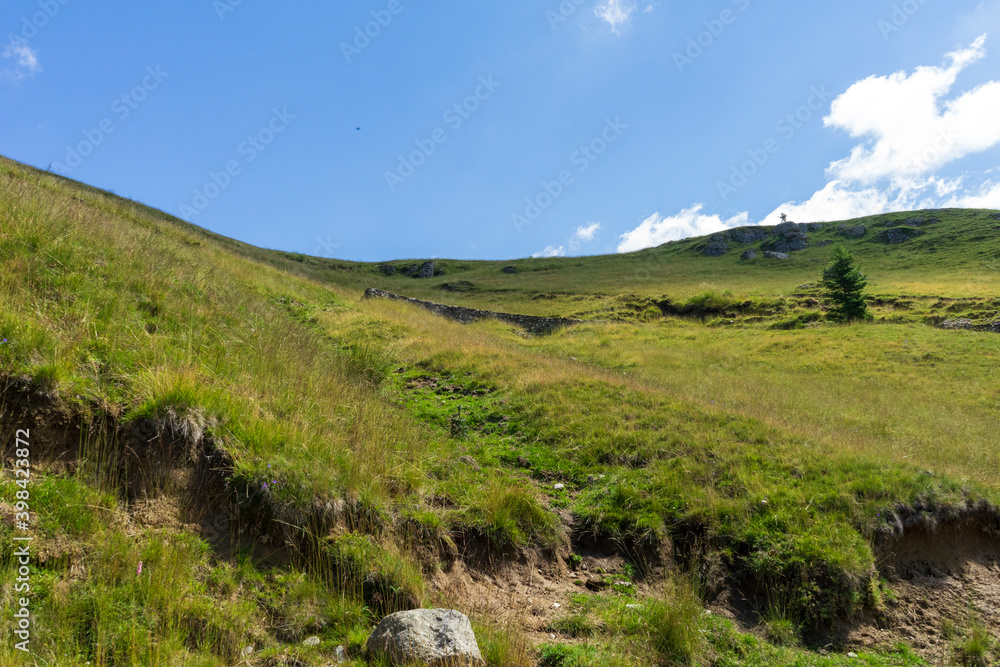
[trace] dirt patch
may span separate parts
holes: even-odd
[[[881,618],[871,619],[845,631],[843,638],[846,646],[871,647],[904,640],[931,661],[940,659],[948,650],[944,629],[947,621],[965,629],[974,617],[992,627],[996,622],[996,610],[1000,609],[1000,537],[975,520],[968,520],[932,530],[924,528],[909,531],[882,554],[880,569],[896,598],[888,601]]]
[[[86,441],[88,434],[81,429],[82,420],[79,414],[59,400],[52,394],[25,377],[5,376],[0,379],[0,450],[5,461],[13,456],[15,430],[25,429],[30,432],[33,465],[40,460],[57,467],[78,459],[80,444]]]
[[[202,527],[196,523],[185,523],[182,519],[187,513],[180,500],[177,496],[164,495],[135,501],[131,504],[129,508],[132,521],[140,527],[173,532],[185,532],[195,534],[202,534]]]
[[[533,550],[524,551],[514,558],[498,561],[493,567],[481,567],[461,559],[455,560],[447,570],[437,572],[427,579],[433,596],[443,603],[465,610],[475,616],[487,617],[501,624],[511,624],[521,629],[533,644],[553,641],[555,637],[550,628],[553,622],[571,612],[573,595],[590,594],[610,589],[613,584],[625,581],[626,561],[618,554],[589,549],[577,554],[579,558],[571,566],[568,550],[552,555]],[[648,592],[646,583],[630,584],[640,597]],[[568,642],[567,637],[558,636],[559,642]]]

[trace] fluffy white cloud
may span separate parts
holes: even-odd
[[[547,258],[565,256],[566,252],[564,246],[547,246],[544,250],[533,254],[532,258]]]
[[[986,182],[974,192],[966,192],[956,196],[949,200],[943,205],[946,207],[976,208],[991,209],[1000,209],[1000,182]]]
[[[748,224],[748,215],[745,211],[725,220],[718,215],[705,215],[701,213],[704,204],[696,204],[674,216],[664,217],[657,212],[647,218],[636,228],[621,235],[618,249],[619,253],[631,252],[660,245],[669,241],[715,233],[723,230]]]
[[[1000,145],[1000,123],[997,119],[1000,106],[1000,81],[990,81],[947,101],[943,99],[951,90],[959,73],[986,55],[984,35],[967,47],[945,55],[949,63],[940,67],[918,67],[911,75],[901,71],[888,76],[872,76],[853,85],[832,103],[831,112],[824,120],[825,126],[846,130],[851,136],[868,140],[853,149],[849,157],[831,164],[828,171],[832,180],[871,183],[884,178],[910,178],[930,173],[944,165],[968,155]]]
[[[573,241],[580,242],[588,242],[593,240],[596,234],[601,228],[601,223],[591,223],[593,224],[578,227],[572,238]]]
[[[974,41],[970,47],[946,54],[946,67],[918,67],[911,75],[901,72],[885,77],[870,77],[851,86],[846,92],[834,100],[830,115],[824,119],[826,126],[847,130],[853,137],[864,137],[868,141],[853,148],[849,157],[831,164],[827,172],[831,180],[804,202],[786,202],[765,217],[761,224],[777,224],[781,212],[798,222],[842,220],[887,212],[942,207],[1000,208],[1000,186],[983,174],[979,186],[966,187],[969,176],[949,178],[937,176],[935,170],[964,157],[1000,145],[1000,81],[989,81],[950,100],[942,100],[950,92],[959,73],[985,56],[985,35]]]
[[[4,47],[2,54],[3,59],[15,58],[15,65],[13,69],[3,68],[0,72],[0,79],[5,79],[11,81],[19,81],[43,70],[37,60],[37,53],[25,43],[12,41]]]
[[[613,33],[620,34],[622,28],[627,25],[636,9],[636,5],[628,0],[606,0],[595,6],[594,11],[596,16],[600,19],[608,23]]]
[[[854,189],[842,181],[831,181],[822,189],[813,194],[811,198],[801,203],[785,202],[764,218],[761,224],[770,225],[779,224],[782,212],[791,220],[798,222],[817,222],[849,219],[882,213],[892,208],[890,194],[886,191],[876,187]]]
[[[963,178],[947,179],[933,177],[919,179],[895,179],[889,185],[854,187],[844,181],[832,181],[805,202],[788,202],[778,207],[764,218],[760,224],[771,225],[780,223],[780,214],[784,213],[792,220],[798,222],[816,222],[845,220],[893,211],[902,211],[944,207],[962,207],[989,208],[1000,207],[1000,188],[988,181],[974,190],[977,194],[968,194],[969,190],[963,190]]]

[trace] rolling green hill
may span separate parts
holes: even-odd
[[[491,262],[436,260],[433,278],[404,275],[418,260],[364,264],[264,250],[221,237],[141,205],[7,160],[0,160],[0,415],[5,466],[0,486],[0,569],[6,637],[16,630],[17,536],[31,535],[31,655],[0,643],[0,665],[296,665],[365,664],[363,642],[383,615],[415,606],[447,606],[470,615],[488,665],[848,665],[912,665],[996,659],[1000,527],[998,335],[983,331],[942,328],[947,319],[983,326],[1000,319],[1000,215],[991,211],[951,210],[902,213],[807,228],[809,247],[777,260],[762,256],[789,226],[762,240],[691,239],[628,255]],[[871,323],[838,325],[825,321],[819,280],[836,244],[850,248],[870,280]],[[369,286],[431,301],[521,314],[567,316],[584,321],[541,337],[493,320],[464,326],[402,302],[362,298]],[[18,529],[18,499],[28,504],[28,531]],[[30,482],[18,486],[18,461],[29,461]],[[29,431],[27,459],[14,435]]]

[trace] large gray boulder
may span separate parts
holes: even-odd
[[[367,648],[370,653],[386,655],[392,665],[425,664],[431,667],[484,667],[485,663],[480,652],[470,621],[465,615],[455,610],[433,609],[421,609],[396,613],[386,617],[382,620],[367,641]]]
[[[755,249],[748,249],[741,255],[741,259],[745,261],[753,260],[757,258],[758,254]]]
[[[791,233],[797,233],[803,231],[803,226],[801,226],[797,223],[790,221],[783,222],[775,226],[775,232],[780,235],[785,235]]]
[[[771,259],[784,260],[789,260],[789,255],[785,253],[776,252],[772,251],[765,251],[764,254],[765,258]]]
[[[842,225],[840,230],[843,235],[852,238],[860,238],[866,235],[868,230],[865,225],[860,225],[852,226]]]

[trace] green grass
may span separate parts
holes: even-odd
[[[818,653],[801,636],[862,611],[876,611],[887,593],[875,567],[874,540],[893,531],[897,515],[913,510],[927,525],[955,518],[977,503],[1000,502],[1000,461],[993,441],[1000,396],[995,360],[1000,344],[995,334],[945,331],[932,326],[948,316],[987,320],[1000,316],[1000,222],[981,211],[946,211],[913,242],[891,247],[874,239],[880,224],[914,214],[879,216],[865,239],[845,240],[831,226],[810,236],[846,244],[870,279],[874,322],[848,326],[826,322],[817,285],[833,247],[811,247],[784,263],[739,260],[740,251],[708,259],[696,238],[625,256],[497,262],[439,261],[440,276],[426,280],[384,275],[377,266],[262,250],[206,232],[149,208],[0,159],[0,340],[4,443],[11,442],[22,398],[43,395],[77,441],[53,444],[78,449],[69,462],[41,461],[31,489],[40,545],[54,556],[37,566],[39,654],[52,664],[229,664],[251,643],[261,664],[290,650],[307,664],[323,664],[341,644],[353,657],[382,614],[416,605],[448,603],[471,611],[489,665],[848,664],[846,658]],[[613,545],[629,560],[628,574],[653,592],[638,597],[621,585],[579,602],[549,628],[560,640],[537,648],[518,628],[477,610],[475,600],[441,599],[435,586],[456,557],[479,555],[493,563],[562,550],[570,537]],[[718,563],[716,574],[755,594],[764,641],[705,613],[691,585],[658,582],[669,546],[687,564]],[[131,518],[146,495],[229,505],[247,537],[227,552],[179,526],[157,531]],[[532,337],[495,321],[462,326],[399,302],[362,300],[367,286],[462,305],[512,312],[574,316],[589,321],[544,337]],[[162,469],[129,460],[130,434],[150,432],[182,446]],[[869,665],[921,665],[904,647],[863,655]],[[218,479],[193,493],[184,476],[211,456]],[[971,638],[962,655],[989,654],[990,644]],[[5,546],[0,574],[9,583],[14,565]],[[468,289],[445,293],[440,285],[461,280]],[[313,633],[323,641],[308,651],[300,641]],[[0,665],[17,659],[5,645]],[[282,548],[280,563],[262,557]],[[12,497],[8,477],[0,501]]]
[[[960,664],[970,667],[986,667],[989,663],[989,655],[995,644],[995,640],[991,635],[989,629],[977,620],[973,624],[966,637],[957,646],[957,656]]]

